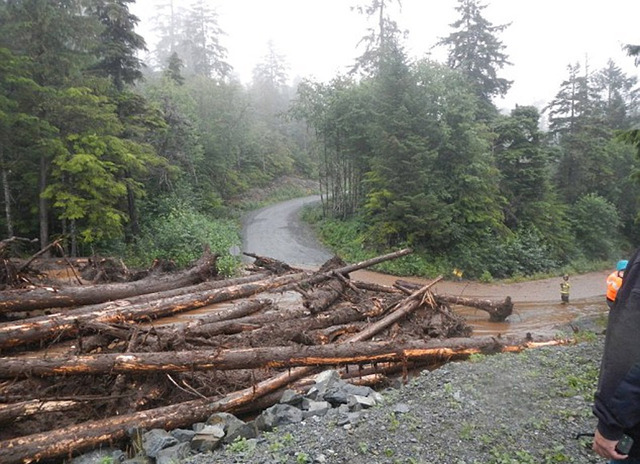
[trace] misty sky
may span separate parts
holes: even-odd
[[[515,104],[543,106],[553,98],[567,74],[567,65],[580,62],[583,67],[587,61],[591,70],[602,69],[610,58],[629,75],[640,77],[640,70],[621,49],[624,43],[640,44],[640,0],[609,0],[605,2],[589,2],[585,0],[484,0],[487,6],[482,15],[494,25],[512,23],[499,37],[507,47],[505,51],[513,65],[503,69],[500,76],[515,81],[509,93],[497,106],[511,109]],[[369,26],[362,16],[351,10],[352,6],[369,2],[352,0],[208,0],[218,10],[220,27],[227,33],[222,42],[228,51],[228,60],[243,83],[250,81],[252,68],[262,60],[267,51],[267,43],[271,40],[277,52],[284,57],[288,65],[290,77],[311,77],[325,81],[346,70],[364,50],[356,46]],[[455,0],[402,0],[402,12],[392,14],[400,28],[409,32],[405,48],[411,58],[421,58],[429,52],[434,59],[444,62],[445,50],[431,48],[438,40],[451,32],[450,24],[458,18]],[[130,8],[142,21],[139,32],[146,38],[150,49],[154,40],[147,20],[154,15],[153,4],[164,0],[139,0]]]

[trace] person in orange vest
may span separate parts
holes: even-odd
[[[628,262],[627,260],[619,260],[616,266],[616,271],[612,272],[607,278],[606,283],[607,287],[606,298],[607,304],[610,310],[613,307],[618,291],[621,285],[625,270],[627,266]]]

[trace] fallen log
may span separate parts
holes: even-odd
[[[100,303],[106,301],[122,299],[137,295],[141,295],[188,286],[201,282],[217,274],[216,262],[217,256],[206,253],[193,268],[177,274],[148,278],[137,281],[124,283],[92,285],[75,287],[71,286],[61,288],[45,287],[11,290],[0,292],[0,313],[26,311],[59,307],[67,307]]]
[[[503,302],[497,302],[486,299],[478,299],[436,294],[433,295],[437,302],[472,307],[485,311],[489,314],[491,322],[502,322],[513,313],[513,303],[510,296],[507,296]],[[420,284],[399,280],[395,282],[398,287],[412,290],[418,288]]]
[[[101,311],[89,312],[83,310],[77,314],[72,311],[62,314],[56,314],[15,323],[8,323],[0,325],[0,349],[16,347],[37,341],[41,342],[55,338],[69,337],[77,332],[80,325],[85,321],[106,322],[146,320],[179,313],[213,304],[251,296],[259,293],[278,288],[306,277],[307,273],[299,273],[272,278],[250,283],[215,289],[208,291],[134,305],[111,305]]]
[[[504,351],[519,351],[532,346],[533,340],[529,337],[508,337],[498,338],[487,336],[471,338],[453,338],[441,340],[393,342],[355,342],[308,346],[286,346],[217,350],[170,352],[101,354],[65,357],[29,358],[0,358],[0,378],[18,378],[30,376],[121,374],[146,374],[154,372],[179,372],[267,368],[287,368],[301,366],[333,366],[349,364],[368,364],[380,362],[414,361],[432,363],[454,356],[458,357],[477,353],[488,354]],[[539,338],[537,342],[549,342],[551,338]]]
[[[0,461],[4,464],[27,464],[49,458],[54,458],[80,452],[110,441],[117,441],[126,437],[126,431],[131,428],[157,428],[172,429],[202,421],[215,412],[231,412],[267,394],[316,371],[318,367],[299,367],[287,371],[253,386],[233,393],[215,401],[210,398],[202,399],[170,406],[78,424],[60,429],[30,435],[0,442]],[[375,329],[364,331],[349,338],[346,342],[364,341],[395,322],[400,308],[377,323]],[[414,293],[410,298],[419,298],[429,287]],[[406,307],[403,317],[412,311]]]
[[[67,411],[78,408],[83,403],[75,400],[30,400],[17,403],[0,405],[0,424],[6,424],[12,422],[16,419],[31,415],[47,413],[48,412],[56,412]]]
[[[324,272],[315,273],[308,278],[300,282],[293,286],[284,287],[283,290],[296,290],[296,287],[308,286],[312,286],[334,277],[336,273],[346,276],[352,272],[379,264],[383,262],[401,257],[412,253],[413,249],[408,248],[376,257],[368,260],[334,269]]]
[[[338,279],[333,279],[328,282],[323,283],[322,285],[303,294],[303,305],[310,310],[311,314],[315,314],[325,310],[340,298],[343,294],[345,290],[345,284]]]

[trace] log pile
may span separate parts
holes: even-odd
[[[489,313],[491,319],[509,316],[512,304],[456,300],[430,292],[437,279],[424,287],[400,281],[393,287],[354,282],[348,277],[351,272],[406,255],[412,250],[403,250],[349,266],[334,258],[317,272],[302,271],[260,256],[247,276],[223,280],[215,276],[215,258],[207,255],[191,270],[165,275],[155,275],[133,282],[7,290],[0,293],[0,313],[8,316],[0,326],[0,463],[28,463],[77,454],[91,448],[123,440],[131,428],[176,428],[202,421],[215,412],[249,412],[277,400],[278,394],[295,382],[328,367],[340,369],[346,378],[364,374],[383,382],[387,375],[433,365],[477,353],[524,349],[536,341],[530,338],[514,339],[487,337],[470,338],[471,329],[449,304],[475,305]]]

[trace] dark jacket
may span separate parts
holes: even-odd
[[[617,440],[625,433],[633,437],[635,443],[630,453],[634,457],[640,457],[640,252],[638,248],[630,259],[621,287],[618,292],[616,300],[609,314],[604,350],[593,410],[598,419],[597,429],[606,439]]]

